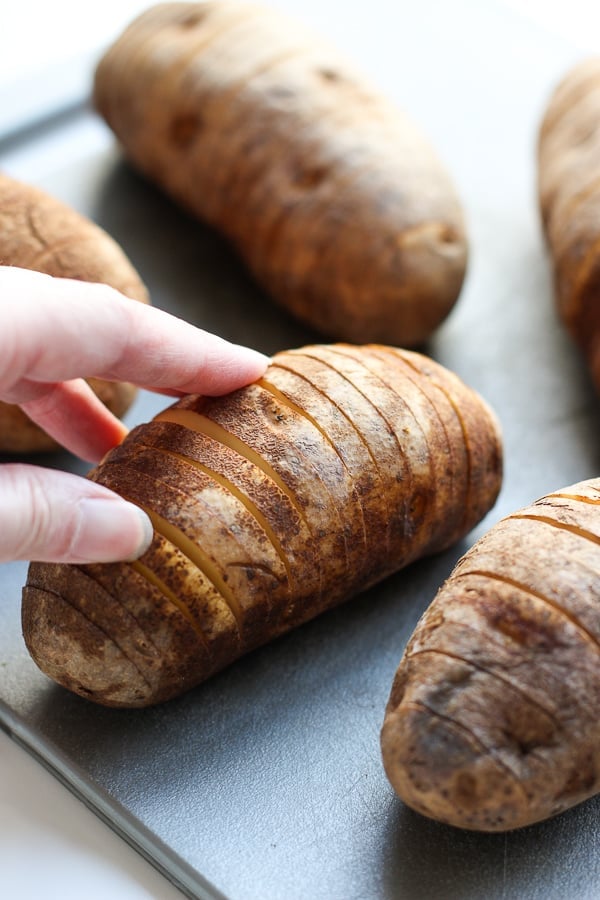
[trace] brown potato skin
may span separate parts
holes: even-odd
[[[99,703],[115,706],[142,706],[166,700],[194,686],[245,653],[351,597],[418,558],[444,549],[465,535],[493,505],[501,482],[502,454],[498,422],[482,399],[445,368],[418,354],[380,346],[309,346],[277,354],[262,380],[222,398],[186,397],[136,429],[96,467],[91,477],[148,510],[155,524],[155,542],[139,562],[78,567],[32,563],[23,595],[23,631],[30,654],[41,669],[64,686]],[[93,665],[84,664],[89,650]]]
[[[519,828],[552,816],[600,792],[600,753],[599,746],[600,671],[598,665],[600,629],[600,478],[569,486],[498,522],[460,561],[417,626],[396,673],[381,733],[382,756],[388,778],[401,799],[418,812],[451,825],[470,830],[503,831]]]
[[[459,294],[465,274],[467,248],[462,210],[450,178],[427,140],[405,115],[376,93],[336,51],[276,11],[230,0],[198,4],[176,3],[154,6],[134,21],[98,64],[95,82],[95,104],[136,166],[182,205],[226,235],[267,292],[288,311],[329,338],[353,342],[383,342],[405,347],[421,345],[448,314]]]
[[[106,232],[71,208],[37,188],[0,173],[0,263],[82,281],[106,283],[132,299],[148,302],[147,290],[122,250]],[[0,401],[0,453],[35,453],[56,449],[57,443],[28,418],[20,408]],[[134,386],[127,383],[113,383],[93,378],[88,381],[98,396],[116,416],[121,417],[132,403],[136,393]]]
[[[567,73],[550,98],[540,127],[538,151],[538,192],[543,226],[553,264],[556,297],[559,313],[565,326],[585,356],[596,390],[600,392],[600,57],[585,60]]]

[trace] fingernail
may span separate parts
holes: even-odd
[[[139,521],[141,529],[141,538],[133,554],[127,558],[127,561],[138,559],[141,556],[149,549],[154,537],[154,531],[153,526],[149,517],[142,509],[132,504],[127,504],[131,509],[135,511]]]
[[[128,501],[98,498],[85,498],[80,503],[80,525],[76,536],[71,547],[72,554],[82,560],[91,562],[131,561],[142,555],[149,547],[153,538],[153,529],[149,518],[143,510]]]

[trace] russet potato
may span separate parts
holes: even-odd
[[[151,548],[137,561],[117,564],[72,566],[32,563],[23,597],[23,630],[29,651],[41,669],[66,687],[101,704],[138,707],[165,700],[191,688],[245,653],[346,600],[422,556],[443,550],[464,536],[492,507],[501,483],[502,453],[497,421],[483,400],[449,371],[418,353],[376,345],[358,347],[338,344],[310,346],[277,354],[262,380],[221,398],[186,397],[134,430],[90,475],[147,511],[156,530]]]
[[[181,205],[226,235],[267,293],[292,314],[330,339],[360,343],[375,341],[406,347],[422,344],[449,313],[461,290],[467,262],[467,243],[463,213],[455,187],[436,151],[407,114],[379,94],[338,52],[304,27],[276,10],[231,0],[199,3],[164,3],[149,9],[133,21],[100,61],[95,76],[94,102],[133,164]]]
[[[600,791],[600,753],[598,743],[600,608],[600,479],[592,479],[561,489],[502,519],[466,553],[441,589],[419,623],[407,647],[395,677],[381,735],[383,759],[388,778],[401,798],[415,810],[445,823],[471,830],[504,831],[526,826],[566,810]]]

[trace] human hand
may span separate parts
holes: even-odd
[[[19,405],[27,415],[67,449],[84,459],[95,462],[124,437],[127,428],[106,409],[83,379],[94,376],[108,380],[125,381],[175,397],[192,392],[216,396],[250,383],[262,375],[269,361],[262,354],[220,339],[162,311],[127,299],[108,286],[60,279],[27,270],[0,266],[0,400]],[[147,549],[153,534],[147,514],[102,486],[74,475],[25,464],[0,465],[0,562],[15,559],[78,563],[134,559]]]

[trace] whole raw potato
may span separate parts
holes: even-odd
[[[273,10],[232,0],[200,3],[170,3],[151,8],[134,21],[100,61],[95,78],[95,103],[134,164],[180,203],[226,235],[269,294],[295,316],[331,338],[359,343],[374,341],[406,347],[422,343],[447,315],[459,295],[465,272],[467,253],[462,211],[450,178],[426,138],[406,115],[372,89],[337,52],[299,24]]]
[[[523,827],[561,812],[600,792],[600,478],[561,489],[498,522],[460,561],[417,626],[398,669],[390,697],[381,736],[384,765],[390,781],[401,798],[414,809],[440,821],[466,829],[498,832]]]
[[[119,246],[106,232],[71,208],[37,188],[0,173],[0,264],[34,270],[55,276],[108,284],[133,299],[148,303],[147,291],[140,278]],[[56,442],[29,419],[20,407],[0,402],[0,452],[18,453],[39,452],[56,448]],[[125,413],[135,396],[136,390],[131,384],[107,382],[97,379],[88,379],[89,384],[109,409],[120,418]],[[10,302],[10,298],[0,298],[0,302]]]
[[[556,88],[549,101],[540,127],[538,155],[538,184],[541,215],[553,266],[557,305],[562,321],[585,356],[596,390],[600,393],[600,57],[585,60],[570,70]]]
[[[188,397],[132,431],[121,446],[110,452],[91,477],[146,509],[156,530],[152,547],[138,562],[109,565],[31,565],[23,599],[23,626],[27,647],[42,670],[70,689],[102,704],[137,707],[167,699],[199,683],[243,654],[336,605],[420,557],[445,549],[468,532],[494,504],[501,480],[501,449],[497,421],[481,398],[445,369],[421,355],[378,346],[312,346],[276,355],[263,380],[219,399]]]

